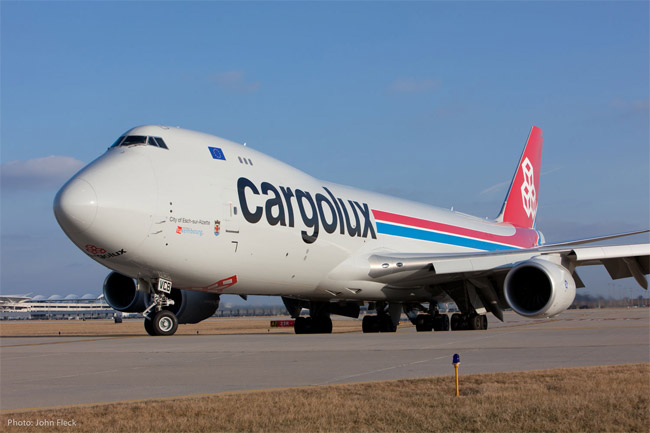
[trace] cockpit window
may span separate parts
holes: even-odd
[[[141,144],[146,144],[147,138],[146,136],[127,136],[123,142],[122,141],[121,146],[129,146]]]
[[[147,144],[155,147],[159,147],[164,149],[168,149],[167,145],[161,137],[157,137],[137,136],[123,136],[118,139],[111,147],[126,146],[147,145]]]
[[[150,137],[148,138],[150,146],[151,145],[153,145],[161,148],[168,149],[168,148],[165,143],[161,137]]]
[[[121,136],[116,140],[112,146],[110,146],[111,148],[116,147],[118,147],[121,143],[124,140],[125,136]]]

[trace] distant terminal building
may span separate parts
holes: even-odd
[[[104,319],[113,318],[116,312],[104,301],[103,295],[98,297],[95,295],[87,294],[81,297],[74,295],[69,295],[65,297],[54,295],[47,298],[41,295],[33,297],[16,295],[0,296],[0,320],[58,320],[91,319]]]
[[[6,296],[0,295],[0,320],[73,320],[102,319],[143,318],[140,313],[123,313],[113,310],[105,301],[103,295],[98,296],[87,294],[81,297],[77,295],[70,295],[66,296],[54,295],[47,297],[40,295],[32,297],[25,295],[10,295]],[[244,306],[225,304],[215,312],[214,317],[268,316],[285,315],[286,311],[285,306]]]

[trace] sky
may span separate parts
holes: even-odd
[[[202,131],[248,145],[322,179],[449,208],[482,217],[496,218],[531,125],[541,126],[545,134],[537,225],[549,241],[569,240],[650,227],[650,60],[649,5],[648,1],[517,2],[255,2],[5,1],[0,1],[0,294],[99,294],[108,270],[87,257],[66,238],[53,217],[52,200],[59,187],[79,169],[97,157],[124,131],[141,124],[164,124]],[[590,294],[636,296],[641,293],[632,280],[611,281],[602,268],[582,273]],[[648,235],[630,241],[648,242]]]

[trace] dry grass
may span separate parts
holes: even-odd
[[[118,325],[110,320],[98,320],[78,321],[74,320],[40,321],[0,321],[0,337],[46,337],[53,336],[74,337],[99,336],[134,336],[147,335],[143,325],[143,319],[129,319]],[[257,318],[209,319],[196,324],[179,325],[177,335],[208,335],[244,334],[257,333],[294,333],[293,328],[271,328],[269,323],[273,320],[287,320],[289,317],[266,317]],[[356,332],[361,332],[361,320],[333,319],[333,333]],[[409,322],[401,322],[400,328],[413,327]]]
[[[514,373],[461,376],[461,397],[456,398],[453,378],[449,377],[302,388],[135,402],[1,415],[0,420],[5,432],[45,431],[104,432],[375,432],[610,432],[648,432],[650,428],[650,363],[619,366],[594,367]],[[75,427],[46,427],[36,428],[9,426],[9,420],[37,421],[35,420],[75,420]]]

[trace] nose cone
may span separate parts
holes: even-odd
[[[90,228],[96,217],[98,208],[97,195],[91,184],[85,180],[80,178],[74,178],[62,187],[57,194],[54,201],[54,213],[57,220],[61,227],[68,233],[82,233]]]
[[[149,234],[157,198],[157,184],[152,165],[145,153],[148,149],[135,149],[128,152],[108,152],[84,168],[62,187],[54,199],[54,213],[58,222],[68,237],[83,251],[101,263],[129,260],[137,255],[137,248],[142,244]]]

